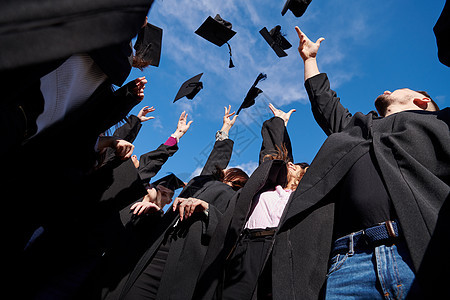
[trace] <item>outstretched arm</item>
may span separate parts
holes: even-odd
[[[261,133],[263,140],[260,152],[259,163],[260,165],[264,160],[264,156],[273,154],[277,151],[277,147],[281,149],[283,145],[288,152],[288,156],[292,158],[292,151],[290,139],[287,131],[286,126],[289,120],[292,113],[296,111],[295,109],[291,109],[288,113],[276,108],[271,104],[269,104],[269,108],[274,113],[274,117],[264,122],[261,131]]]
[[[327,135],[343,130],[347,126],[351,119],[352,115],[341,103],[336,93],[331,88],[326,74],[320,73],[317,64],[316,58],[320,45],[324,38],[320,38],[314,43],[296,26],[296,30],[300,40],[298,50],[304,62],[304,67],[305,87],[309,97],[313,114],[316,121]]]
[[[216,141],[212,150],[202,170],[201,175],[210,175],[216,170],[216,166],[222,169],[226,168],[231,158],[233,147],[233,141],[228,138],[229,131],[235,123],[237,116],[234,112],[230,114],[231,106],[225,108],[225,113],[223,119],[223,124],[221,129],[216,134]]]
[[[139,173],[143,181],[149,182],[151,178],[155,176],[159,171],[163,165],[178,149],[178,142],[181,137],[186,133],[193,121],[187,122],[188,114],[183,111],[178,121],[176,130],[171,136],[173,141],[167,140],[165,144],[160,145],[157,149],[149,152],[145,154],[141,155],[139,162]]]

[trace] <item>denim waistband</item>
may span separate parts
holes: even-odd
[[[335,253],[342,252],[349,253],[349,255],[353,255],[355,251],[360,247],[363,246],[380,244],[389,242],[399,237],[400,236],[400,232],[398,224],[396,221],[387,221],[379,224],[375,226],[367,228],[363,230],[349,234],[336,240],[334,243],[332,252],[334,256]]]

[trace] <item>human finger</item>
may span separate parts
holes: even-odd
[[[173,211],[174,211],[176,210],[178,205],[182,200],[184,198],[176,197],[174,201],[172,207],[173,205]]]
[[[296,109],[291,109],[287,114],[289,118],[293,112],[296,112]]]
[[[236,112],[234,112],[230,114],[229,112],[227,115],[227,117],[229,117],[233,116]]]
[[[276,108],[270,103],[269,102],[269,107],[271,111],[272,111],[275,116],[276,113]]]
[[[316,41],[316,44],[320,45],[323,40],[324,42],[325,38],[322,37],[320,38]]]
[[[179,212],[180,220],[183,221],[185,214],[186,201],[183,201],[178,207]]]
[[[133,210],[137,207],[138,203],[139,202],[135,203],[130,207],[130,210]]]

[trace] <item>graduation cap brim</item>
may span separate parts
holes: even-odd
[[[181,188],[185,186],[184,182],[175,175],[174,174],[170,174],[152,183],[153,186],[155,187],[159,185],[161,185],[173,191],[174,191],[179,188]]]
[[[147,23],[144,27],[140,29],[134,47],[136,51],[136,56],[146,62],[153,66],[158,67],[160,62],[161,53],[162,41],[163,30],[160,28],[151,24]]]
[[[212,43],[220,47],[225,43],[229,41],[236,33],[236,32],[220,23],[209,16],[195,32],[198,35],[202,37]]]
[[[202,78],[203,73],[201,73],[197,75],[184,82],[181,86],[173,102],[174,103],[178,100],[186,96],[187,98],[192,100],[195,96],[203,87],[202,81],[201,83],[200,80],[201,76]]]
[[[312,0],[287,0],[285,3],[281,12],[282,16],[284,16],[287,11],[287,10],[291,10],[293,14],[297,17],[301,17],[305,12],[307,8],[311,1]]]
[[[247,93],[243,101],[236,114],[239,115],[240,111],[244,108],[246,108],[250,107],[255,104],[255,100],[257,96],[263,92],[262,90],[257,87],[256,86],[260,80],[264,80],[268,77],[264,74],[260,73],[252,86]]]
[[[282,46],[277,43],[270,34],[266,27],[264,27],[259,31],[265,40],[267,42],[277,55],[279,57],[283,57],[287,56],[287,54],[284,50],[288,49],[293,46],[285,39],[285,38],[281,36],[282,40],[283,39],[282,43],[283,43],[284,48],[283,50]]]

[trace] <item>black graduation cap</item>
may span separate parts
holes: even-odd
[[[268,77],[267,76],[266,74],[260,73],[252,86],[245,97],[243,102],[236,113],[238,116],[241,109],[250,107],[255,104],[255,99],[259,94],[263,92],[262,90],[256,87],[256,86],[260,80],[264,80]]]
[[[146,26],[142,27],[139,32],[134,47],[136,51],[136,57],[141,60],[153,66],[158,67],[160,61],[162,42],[162,38],[163,30],[160,28],[149,23],[147,23]]]
[[[155,188],[156,186],[161,185],[173,191],[174,191],[179,188],[181,188],[185,186],[185,183],[172,173],[168,175],[152,183],[152,184]]]
[[[174,103],[181,98],[185,96],[189,99],[193,99],[198,92],[203,88],[203,84],[204,83],[200,82],[200,78],[202,77],[203,73],[201,73],[197,75],[184,82],[181,86],[173,102]]]
[[[232,24],[229,22],[221,18],[218,13],[213,19],[210,15],[195,32],[197,34],[212,43],[220,47],[225,43],[228,45],[230,58],[229,68],[235,67],[231,58],[232,54],[231,51],[231,47],[228,42],[236,33],[236,32],[232,30]]]
[[[281,12],[282,16],[284,16],[288,9],[291,10],[293,14],[297,17],[301,17],[304,13],[312,0],[287,0]]]
[[[270,46],[274,50],[278,57],[282,57],[287,56],[286,52],[283,50],[287,50],[293,46],[287,40],[281,33],[281,27],[282,26],[278,25],[273,28],[269,32],[266,27],[265,27],[259,31],[265,40]]]

